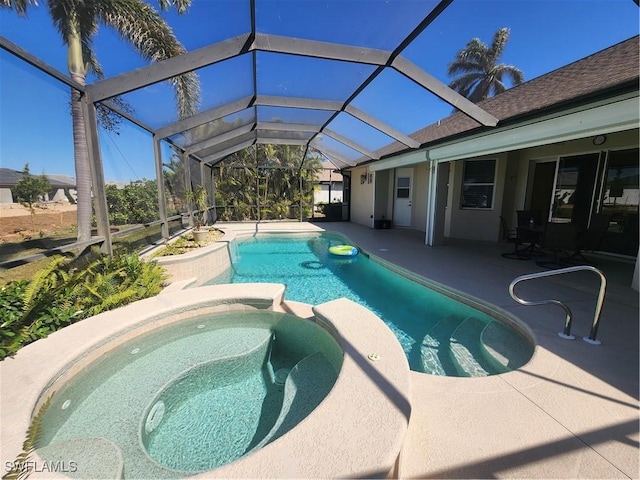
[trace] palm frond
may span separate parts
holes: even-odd
[[[24,317],[27,317],[29,312],[34,308],[35,304],[43,293],[45,294],[50,291],[56,282],[56,278],[59,274],[61,266],[65,264],[67,260],[65,257],[58,257],[51,261],[48,266],[36,273],[26,288],[23,300],[23,313]]]
[[[181,14],[186,13],[188,9],[191,5],[191,0],[158,0],[158,3],[161,10],[167,10],[171,8],[171,7],[175,7],[178,13]]]
[[[29,5],[38,6],[37,0],[0,0],[0,8],[3,8],[13,10],[21,16],[25,16],[27,9]]]
[[[509,28],[502,28],[498,30],[494,35],[490,50],[489,51],[489,57],[492,63],[496,63],[501,57],[503,55],[506,44],[509,38],[510,30]]]
[[[39,443],[42,435],[42,425],[45,413],[50,407],[55,391],[47,399],[40,408],[32,420],[26,434],[26,438],[23,444],[23,451],[16,457],[15,461],[11,464],[12,468],[1,478],[4,480],[18,480],[25,479],[30,475],[32,470],[29,467],[29,459],[35,450],[39,447]]]
[[[99,20],[107,26],[114,28],[127,43],[131,44],[142,57],[151,62],[158,62],[185,53],[185,49],[175,36],[172,30],[156,10],[141,0],[112,0],[98,2],[96,13]],[[200,99],[199,83],[195,74],[190,72],[169,80],[175,90],[175,96],[178,103],[178,110],[181,117],[191,115],[197,111]]]
[[[457,52],[455,59],[448,65],[447,74],[452,77],[459,75],[448,86],[475,103],[507,90],[503,80],[506,76],[511,79],[514,86],[524,82],[524,74],[515,67],[497,63],[504,51],[510,32],[509,28],[502,28],[495,32],[490,48],[479,39],[475,38],[468,42],[464,49]]]

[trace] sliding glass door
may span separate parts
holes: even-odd
[[[634,148],[624,150],[592,153],[572,156],[562,157],[555,161],[538,162],[535,167],[529,204],[544,213],[549,212],[549,221],[556,223],[575,223],[580,230],[587,230],[595,214],[606,215],[609,219],[609,227],[600,245],[601,251],[631,256],[636,256],[638,252],[639,194],[639,150]]]
[[[604,172],[601,189],[599,211],[604,214],[610,215],[610,222],[604,245],[607,251],[634,256],[638,254],[639,192],[639,149],[630,149],[609,152]]]

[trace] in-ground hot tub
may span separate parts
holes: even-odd
[[[261,448],[290,430],[313,410],[328,394],[341,368],[343,352],[334,338],[324,329],[313,322],[280,312],[254,310],[212,314],[193,318],[134,338],[120,345],[101,359],[86,366],[84,371],[54,395],[42,422],[42,458],[53,460],[59,456],[57,444],[64,449],[67,442],[99,437],[112,441],[122,452],[125,475],[130,478],[170,478],[213,469]]]
[[[2,379],[2,462],[9,465],[17,456],[31,421],[49,397],[42,423],[42,441],[31,458],[32,478],[51,478],[55,473],[78,478],[178,478],[182,477],[225,478],[256,477],[268,472],[274,477],[334,477],[394,475],[410,415],[408,363],[390,330],[371,312],[345,298],[313,307],[283,300],[284,286],[273,284],[223,285],[166,293],[80,322],[24,348],[12,359],[0,363]],[[124,378],[127,370],[135,380]]]

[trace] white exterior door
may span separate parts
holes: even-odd
[[[400,168],[396,170],[395,177],[394,200],[394,205],[393,222],[394,226],[405,227],[411,226],[412,189],[412,180],[413,168]]]

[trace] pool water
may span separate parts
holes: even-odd
[[[334,256],[328,253],[329,247],[345,243],[343,239],[326,233],[304,235],[264,234],[237,241],[237,256],[230,270],[210,281],[208,284],[268,282],[286,284],[286,298],[314,305],[344,297],[363,305],[378,315],[395,334],[402,346],[412,370],[436,375],[457,376],[484,376],[505,372],[523,366],[533,355],[533,344],[519,332],[506,324],[479,310],[396,273],[360,254],[349,258]]]
[[[63,457],[66,451],[84,448],[82,456],[73,461],[92,458],[70,475],[79,478],[106,478],[116,457],[122,456],[125,478],[181,478],[231,462],[277,439],[306,417],[327,395],[335,382],[342,363],[342,349],[329,333],[312,322],[287,314],[264,311],[242,311],[198,317],[139,336],[124,343],[99,360],[90,364],[76,377],[55,394],[43,420],[38,452],[44,460],[54,461]],[[94,439],[103,440],[96,448],[105,450],[97,454],[89,450]],[[96,456],[105,462],[93,460]]]

